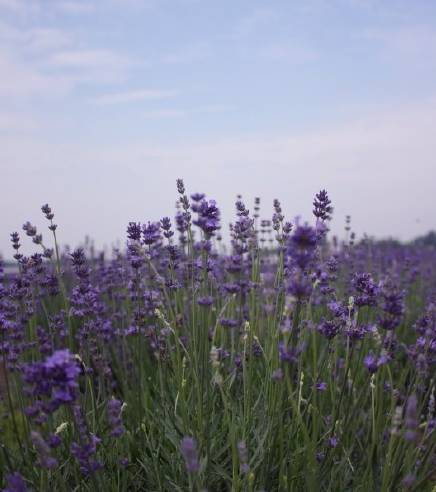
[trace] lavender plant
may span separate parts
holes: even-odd
[[[30,256],[22,255],[19,232],[10,234],[18,273],[0,275],[0,322],[1,390],[0,483],[4,491],[58,490],[171,491],[361,491],[434,490],[436,479],[436,429],[435,378],[436,356],[436,251],[423,244],[405,245],[368,240],[356,241],[347,216],[345,240],[327,238],[333,207],[325,189],[314,198],[314,223],[286,221],[279,201],[275,199],[271,216],[263,218],[258,197],[252,215],[240,196],[236,202],[236,218],[230,227],[230,248],[221,244],[221,215],[217,203],[202,193],[187,194],[183,181],[179,179],[175,229],[169,217],[142,223],[128,222],[126,251],[115,250],[112,257],[89,255],[85,248],[61,252],[53,211],[47,204],[42,207],[53,242],[52,250],[29,221],[22,228],[38,250]]]

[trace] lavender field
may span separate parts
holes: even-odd
[[[292,211],[282,211],[280,202],[247,204],[238,196],[228,242],[218,203],[201,193],[188,193],[182,180],[177,180],[178,202],[174,220],[164,216],[159,222],[127,223],[126,247],[106,257],[80,248],[72,250],[61,248],[63,224],[56,225],[55,208],[41,207],[49,228],[42,234],[29,221],[10,235],[17,271],[3,272],[0,281],[1,416],[0,427],[0,483],[4,491],[334,491],[433,491],[436,486],[436,249],[428,244],[356,239],[348,216],[342,238],[330,237],[329,228],[333,207],[326,190],[306,199],[313,202],[313,218],[294,221]],[[31,256],[21,255],[21,243],[33,240],[35,251]]]

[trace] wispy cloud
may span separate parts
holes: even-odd
[[[133,60],[108,50],[86,50],[78,51],[68,50],[50,54],[59,37],[59,42],[64,38],[55,32],[42,32],[35,31],[34,35],[30,35],[25,42],[26,47],[23,51],[19,46],[15,49],[0,50],[0,97],[29,97],[36,94],[54,97],[65,95],[81,84],[101,85],[125,82],[134,64]],[[39,55],[29,63],[28,58],[35,54]]]
[[[3,45],[3,49],[8,48],[10,52],[15,52],[17,56],[22,55],[40,53],[46,54],[50,52],[57,51],[73,44],[73,37],[65,30],[55,28],[39,27],[29,28],[24,30],[5,23],[0,23],[0,40]]]
[[[20,28],[18,24],[0,22],[0,87],[0,96],[15,97],[28,97],[36,94],[54,97],[65,95],[79,85],[84,83],[97,85],[102,84],[124,82],[128,77],[136,62],[126,55],[109,49],[74,49],[79,45],[84,45],[77,40],[75,33],[64,28],[39,27],[38,23],[25,29]]]
[[[177,95],[179,91],[173,90],[145,89],[140,90],[135,90],[101,95],[92,99],[91,102],[101,105],[108,105],[128,103],[142,101],[159,100],[171,98]]]
[[[194,115],[199,114],[212,114],[223,113],[232,111],[236,109],[234,106],[221,104],[217,104],[215,105],[209,105],[201,106],[193,108],[170,108],[154,110],[151,110],[144,113],[143,114],[145,118],[156,119],[169,119],[185,117]]]
[[[106,49],[92,49],[88,50],[75,50],[59,52],[52,55],[48,61],[50,65],[59,67],[76,69],[89,68],[95,68],[101,66],[105,67],[124,68],[127,66],[131,66],[132,63],[129,58]]]
[[[178,109],[172,108],[174,109],[162,109],[146,111],[143,115],[146,119],[165,119],[169,118],[170,119],[183,117],[187,114],[187,110],[182,109]]]
[[[132,69],[139,64],[130,57],[112,50],[104,49],[85,49],[81,50],[66,50],[55,53],[47,58],[44,62],[43,67],[58,74],[62,74],[70,79],[74,85],[85,83],[94,85],[123,83],[128,79]]]
[[[9,99],[12,97],[27,98],[35,95],[48,94],[52,97],[62,95],[72,88],[74,84],[73,81],[61,75],[47,75],[40,72],[31,65],[21,62],[13,58],[6,53],[0,52],[0,72],[2,75],[0,78],[0,97],[5,97]]]

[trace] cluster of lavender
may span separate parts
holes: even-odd
[[[274,200],[271,218],[262,218],[259,197],[252,213],[239,195],[236,202],[236,219],[230,226],[230,244],[223,244],[221,214],[216,202],[201,193],[187,194],[182,180],[177,181],[178,200],[174,224],[170,218],[128,224],[126,251],[115,250],[111,258],[82,249],[60,251],[53,211],[47,204],[42,207],[54,245],[51,249],[29,221],[22,228],[38,250],[29,257],[22,254],[20,233],[10,234],[18,272],[7,275],[0,270],[0,456],[0,485],[4,491],[57,490],[247,490],[381,490],[431,490],[436,480],[436,409],[435,396],[436,340],[436,250],[424,245],[401,245],[395,242],[356,241],[347,216],[344,240],[327,238],[333,210],[327,191],[319,191],[313,202],[314,223],[286,220],[279,200]]]

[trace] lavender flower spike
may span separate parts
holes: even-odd
[[[197,444],[194,438],[190,437],[184,437],[181,442],[180,446],[180,450],[183,457],[185,461],[186,469],[188,473],[197,473],[200,468],[200,464],[198,458],[197,448]]]

